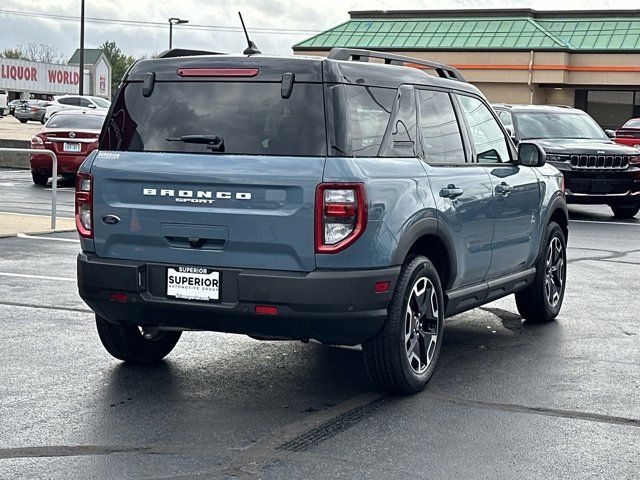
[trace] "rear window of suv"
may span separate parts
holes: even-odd
[[[142,96],[142,83],[129,83],[119,95],[102,136],[100,150],[163,152],[218,153],[204,144],[192,143],[176,140],[183,136],[198,135],[218,136],[222,138],[225,154],[316,156],[326,156],[326,135],[322,84],[295,83],[289,98],[281,98],[281,83],[235,82],[156,82],[152,95],[148,97]]]

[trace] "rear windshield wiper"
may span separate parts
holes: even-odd
[[[186,143],[190,143],[207,145],[205,147],[214,151],[224,152],[224,141],[222,137],[218,135],[184,135],[179,137],[167,138],[166,140],[171,142],[176,141],[180,141]]]

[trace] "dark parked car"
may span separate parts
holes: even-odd
[[[635,118],[629,120],[621,127],[616,131],[615,142],[620,144],[629,146],[637,148],[640,148],[640,118]]]
[[[435,369],[443,338],[444,318],[514,293],[518,310],[530,322],[552,322],[562,306],[566,275],[567,214],[560,171],[545,162],[545,152],[535,143],[521,142],[517,151],[481,92],[467,82],[455,68],[423,60],[364,50],[333,49],[326,58],[211,55],[181,51],[137,63],[127,72],[101,136],[100,148],[82,163],[76,182],[76,223],[81,239],[77,278],[80,295],[95,312],[98,333],[106,350],[118,359],[133,362],[158,362],[173,349],[183,331],[207,330],[247,334],[257,339],[313,339],[327,344],[362,345],[366,368],[373,382],[384,390],[407,394],[422,390]],[[408,65],[420,64],[437,72],[434,77]],[[367,62],[371,57],[386,63]]]
[[[15,108],[14,117],[22,123],[26,123],[29,121],[37,121],[44,124],[44,117],[46,110],[46,106],[48,102],[41,100],[31,100],[19,103]]]
[[[523,141],[534,141],[545,150],[548,162],[558,168],[564,175],[567,202],[581,204],[608,204],[616,217],[631,218],[640,211],[640,150],[616,143],[612,139],[616,133],[612,131],[604,131],[588,114],[581,110],[562,106],[534,105],[510,105],[498,104],[493,107],[506,128],[511,132],[516,143]]]
[[[66,110],[53,115],[39,132],[31,138],[31,149],[45,149],[52,150],[56,155],[58,163],[58,173],[64,176],[73,177],[88,154],[97,148],[98,139],[105,117],[103,113]],[[29,156],[33,182],[38,185],[44,186],[52,175],[52,159],[46,155],[34,153]]]

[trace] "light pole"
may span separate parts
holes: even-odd
[[[185,24],[189,22],[189,20],[177,18],[178,17],[172,17],[168,19],[169,25],[169,49],[173,48],[172,47],[172,28],[174,24]]]
[[[85,6],[85,1],[81,0],[81,14],[80,37],[79,65],[80,72],[79,83],[79,95],[84,95],[84,28]]]

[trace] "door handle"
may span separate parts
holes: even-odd
[[[506,196],[510,194],[513,189],[513,187],[512,187],[505,182],[503,182],[496,186],[496,193],[503,194],[501,195]]]
[[[444,198],[454,199],[462,195],[463,194],[463,190],[461,188],[457,188],[454,184],[450,184],[445,188],[441,189],[440,194],[441,197]]]

